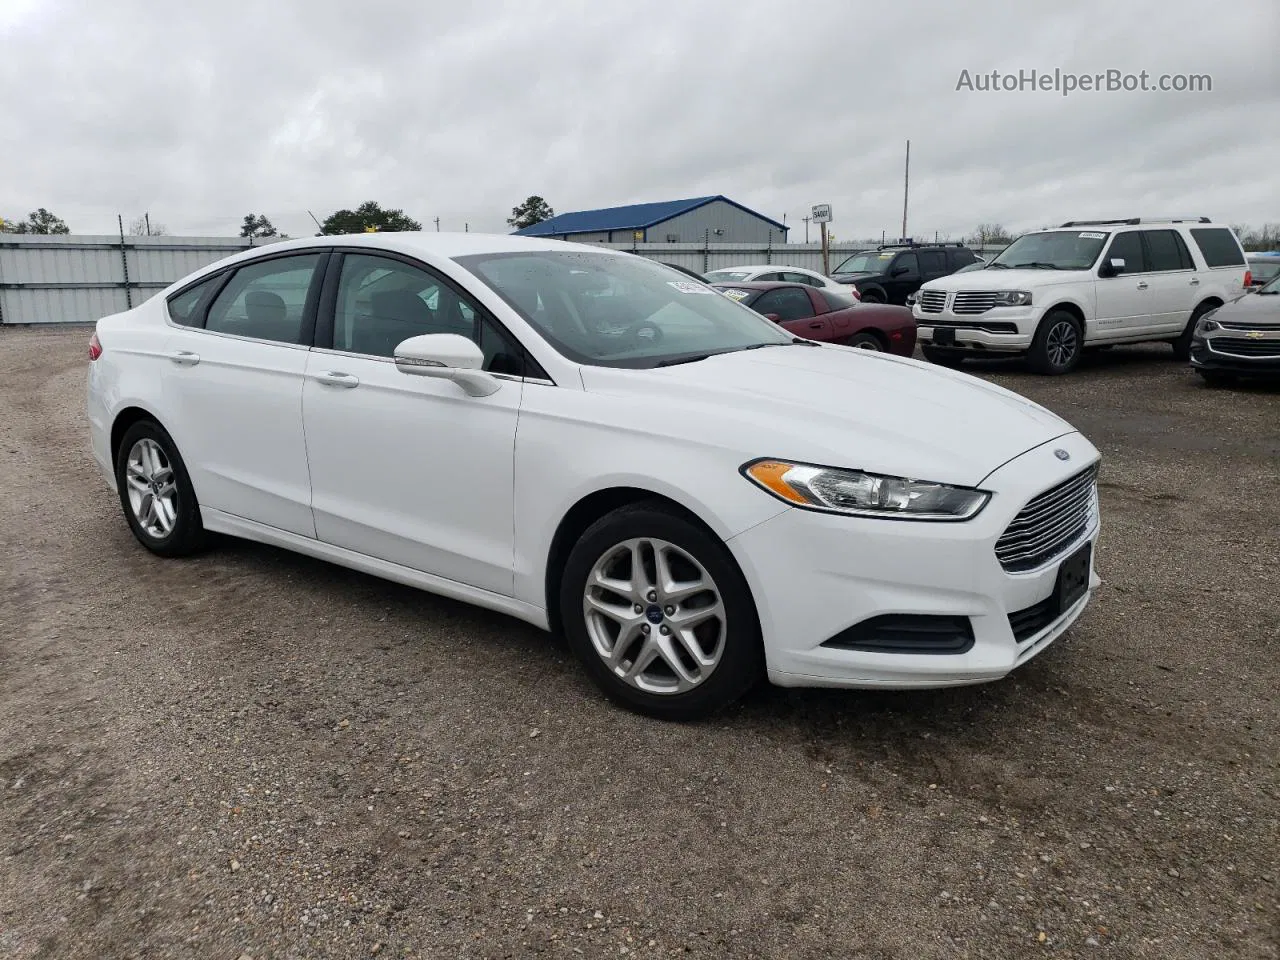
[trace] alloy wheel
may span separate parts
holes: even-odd
[[[1056,367],[1065,367],[1071,362],[1079,348],[1079,338],[1075,325],[1066,319],[1057,322],[1050,329],[1046,338],[1046,349],[1050,362]]]
[[[136,442],[131,448],[126,461],[126,481],[128,502],[138,525],[151,537],[161,541],[172,533],[178,517],[178,493],[175,475],[171,464],[162,447],[153,440],[145,437]]]
[[[654,538],[632,538],[606,550],[590,570],[584,591],[583,612],[591,645],[615,676],[645,693],[671,695],[684,693],[703,683],[715,669],[724,653],[727,630],[725,607],[719,588],[703,566],[686,551],[667,541]]]

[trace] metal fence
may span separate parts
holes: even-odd
[[[64,323],[88,323],[139,304],[158,291],[200,267],[266,241],[235,238],[5,235],[0,235],[0,325]],[[821,244],[659,243],[613,243],[599,246],[633,252],[647,258],[686,267],[699,273],[734,265],[773,264],[822,270]],[[839,243],[828,248],[831,269],[852,253],[875,248],[875,244]],[[988,258],[1001,248],[974,248],[975,252]]]
[[[265,241],[234,238],[156,237],[73,235],[53,236],[0,234],[0,324],[85,323],[138,305],[158,291],[196,269]]]

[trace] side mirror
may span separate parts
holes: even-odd
[[[781,315],[774,313],[769,313],[764,315],[766,319],[776,323],[781,321]]]
[[[1123,258],[1113,258],[1103,262],[1099,269],[1099,277],[1113,277],[1124,271],[1126,262]]]
[[[394,351],[396,368],[401,372],[410,375],[453,380],[470,396],[489,396],[501,387],[500,381],[482,370],[484,359],[482,351],[472,340],[457,334],[426,334],[403,340]]]

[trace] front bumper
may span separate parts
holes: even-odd
[[[948,309],[941,312],[924,312],[918,303],[913,308],[913,315],[916,321],[918,342],[923,346],[936,346],[976,353],[1023,353],[1031,346],[1038,319],[1032,307],[997,307],[977,315],[956,315]],[[954,342],[936,343],[935,330],[954,331]]]
[[[1091,562],[1086,594],[1058,617],[1019,643],[1009,622],[1009,615],[1035,606],[1053,595],[1060,563],[1087,541],[1095,545],[1101,524],[1095,502],[1084,534],[1042,567],[1024,573],[1008,574],[995,559],[994,544],[1027,501],[1097,461],[1098,452],[1081,434],[1074,433],[1027,452],[994,472],[981,486],[995,493],[980,516],[961,524],[864,519],[791,509],[739,535],[729,542],[757,601],[770,681],[782,686],[884,687],[923,688],[980,683],[998,679],[1044,650],[1081,615],[1100,580]],[[856,624],[887,614],[968,617],[974,642],[960,653],[905,653],[850,650],[822,644]],[[1055,448],[1070,453],[1065,463],[1054,456]]]
[[[1221,329],[1194,335],[1191,346],[1190,359],[1192,368],[1245,375],[1266,376],[1280,375],[1280,328],[1244,330]]]

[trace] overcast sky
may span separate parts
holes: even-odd
[[[129,220],[145,211],[177,235],[234,235],[245,212],[262,212],[293,236],[316,232],[306,211],[320,217],[370,198],[405,211],[429,228],[504,231],[512,206],[536,192],[559,212],[721,193],[793,227],[791,240],[803,240],[803,217],[814,202],[831,202],[837,239],[895,236],[901,228],[904,142],[911,138],[910,235],[967,235],[982,221],[1016,230],[1080,217],[1191,214],[1232,222],[1280,221],[1280,3],[1275,0],[1040,3],[685,0],[437,3],[366,0],[81,0],[0,0],[0,215],[18,217],[45,205],[81,234],[114,231],[117,211]],[[1071,71],[1211,75],[1212,92],[957,92],[962,73]]]

